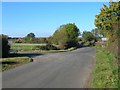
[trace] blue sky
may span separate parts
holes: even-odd
[[[14,3],[9,2],[5,2],[3,3],[2,4],[2,33],[12,37],[23,37],[27,35],[27,34],[31,32],[35,33],[36,37],[47,37],[53,34],[56,29],[59,28],[60,25],[68,23],[75,23],[80,30],[80,32],[87,31],[89,31],[95,28],[94,23],[95,16],[97,13],[98,15],[100,10],[103,6],[103,4],[109,5],[108,4],[108,2],[79,2],[75,3],[71,2],[72,3],[60,2],[38,2],[12,2]]]

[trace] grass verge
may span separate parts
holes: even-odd
[[[15,57],[13,58],[1,58],[0,61],[0,71],[3,71],[11,69],[16,67],[27,63],[32,62],[32,59],[28,57]]]
[[[114,55],[109,53],[102,48],[97,48],[96,55],[96,64],[95,69],[92,74],[92,78],[93,77],[91,81],[91,88],[117,88],[119,87],[118,80],[118,71],[117,58],[116,60]]]

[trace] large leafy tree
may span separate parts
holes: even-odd
[[[69,24],[62,25],[56,30],[52,37],[52,41],[54,44],[58,44],[60,47],[64,49],[67,48],[71,47],[76,46],[77,42],[77,39],[79,35],[79,30],[75,24],[73,23],[74,24],[71,23],[67,23]]]
[[[115,32],[116,29],[117,31],[120,21],[120,2],[110,2],[109,5],[109,7],[105,5],[104,4],[102,9],[101,9],[99,14],[97,16],[96,14],[95,22],[95,26],[98,27],[98,28],[104,36],[108,37],[114,32]]]
[[[118,53],[119,50],[118,50],[120,39],[120,1],[118,2],[111,2],[110,1],[109,6],[103,5],[103,8],[101,9],[99,14],[97,15],[96,16],[95,21],[95,25],[100,31],[104,36],[108,38],[107,47],[109,51],[115,54],[119,54]]]

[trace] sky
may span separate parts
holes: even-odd
[[[108,5],[110,4],[107,2],[3,2],[2,5],[2,33],[11,37],[24,37],[29,33],[33,32],[36,36],[37,37],[48,37],[52,35],[59,27],[61,25],[69,23],[75,23],[78,28],[79,28],[80,32],[87,31],[89,31],[95,28],[94,23],[95,15],[99,14],[100,10],[103,6],[103,4]]]

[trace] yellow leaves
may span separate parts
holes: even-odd
[[[96,15],[94,25],[95,23],[95,26],[101,29],[102,30],[104,30],[102,31],[106,33],[106,30],[109,31],[113,30],[112,27],[111,23],[116,22],[118,22],[119,18],[120,19],[119,15],[120,11],[120,3],[116,2],[110,2],[109,8],[107,5],[103,5],[103,8],[100,9],[100,14]]]

